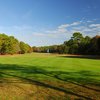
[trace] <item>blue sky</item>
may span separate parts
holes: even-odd
[[[64,42],[65,40],[69,39],[72,35],[72,33],[77,31],[82,32],[84,36],[87,35],[91,36],[100,35],[100,0],[0,0],[0,33],[5,33],[8,35],[12,35],[14,36],[21,41],[23,41],[31,45],[32,46],[38,46],[47,45],[60,44]]]

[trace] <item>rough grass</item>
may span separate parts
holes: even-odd
[[[17,55],[0,56],[0,100],[100,100],[100,59],[94,56],[73,56],[67,55],[69,56],[63,55],[51,54],[31,53],[33,54]]]

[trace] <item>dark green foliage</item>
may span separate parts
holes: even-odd
[[[68,54],[88,54],[92,55],[93,54],[97,55],[99,54],[100,56],[100,36],[96,36],[92,38],[88,37],[90,36],[85,36],[85,37],[79,32],[75,32],[71,38],[70,40],[64,42],[63,44],[59,45],[48,46],[40,47],[36,48],[38,47],[33,47],[33,51],[38,52],[42,52],[46,53],[49,48],[49,52],[52,53],[66,54],[70,53]]]
[[[78,40],[82,40],[83,37],[81,33],[79,32],[75,32],[73,35],[72,39],[78,41]]]
[[[88,48],[88,52],[91,54],[99,54],[100,56],[100,36],[96,36],[92,38],[90,44],[90,48]]]

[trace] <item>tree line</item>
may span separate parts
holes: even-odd
[[[31,46],[21,41],[18,41],[15,37],[6,35],[7,34],[0,34],[0,54],[21,54],[28,53],[32,52],[32,50]]]
[[[15,37],[6,35],[7,34],[0,34],[0,54],[21,54],[34,52],[51,53],[67,54],[83,54],[96,55],[100,55],[100,36],[96,35],[97,36],[90,38],[92,37],[87,36],[83,36],[80,32],[75,32],[69,40],[65,41],[64,42],[63,44],[59,45],[46,46],[36,47],[35,46],[31,47],[30,45],[25,43],[21,41],[18,41]]]
[[[96,35],[97,36],[90,38],[92,37],[87,36],[83,36],[80,32],[75,32],[69,40],[65,41],[64,42],[63,44],[59,45],[46,46],[36,47],[34,45],[33,50],[33,52],[40,52],[45,53],[47,52],[52,53],[67,54],[80,54],[95,55],[100,55],[100,36]]]

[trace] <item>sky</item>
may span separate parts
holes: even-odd
[[[0,0],[0,33],[4,33],[10,36],[15,36],[18,40],[23,41],[27,43],[32,46],[41,46],[50,45],[61,44],[66,40],[70,39],[70,38],[74,32],[80,32],[85,36],[87,35],[92,37],[96,35],[100,35],[100,0]]]

